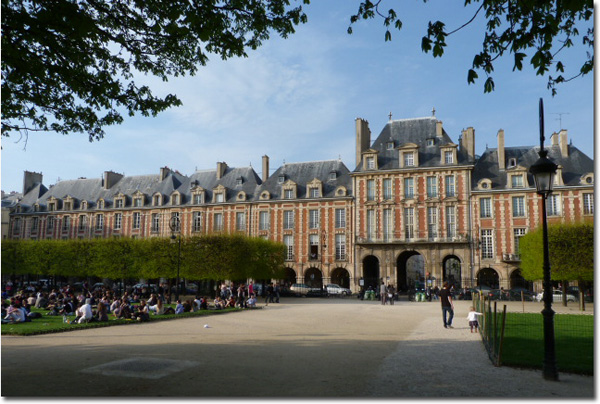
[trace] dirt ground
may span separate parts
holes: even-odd
[[[215,316],[94,329],[28,337],[2,336],[2,371],[1,394],[5,397],[200,397],[360,398],[479,397],[493,398],[524,397],[580,397],[591,398],[595,396],[594,377],[560,373],[560,382],[545,382],[540,371],[495,367],[490,362],[478,335],[470,333],[466,319],[470,302],[456,301],[454,329],[443,329],[439,302],[419,303],[401,301],[392,306],[352,299],[283,298],[281,304],[270,304],[262,309]],[[525,311],[541,312],[541,303],[528,303]],[[508,302],[510,311],[522,311],[521,302]],[[571,305],[565,311],[578,312],[576,306]],[[589,305],[586,313],[593,314],[593,306]],[[562,306],[555,305],[555,311],[563,312]]]

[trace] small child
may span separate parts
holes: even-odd
[[[470,310],[467,317],[471,331],[471,333],[475,332],[473,331],[474,329],[476,334],[478,331],[478,326],[477,315],[482,315],[482,313],[476,312],[474,308],[475,307],[470,307]]]

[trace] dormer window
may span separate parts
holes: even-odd
[[[240,191],[237,195],[236,200],[239,201],[245,201],[247,196],[246,197],[246,193],[244,191]]]
[[[80,209],[83,210],[87,210],[88,205],[87,201],[82,201],[81,204]]]
[[[263,191],[260,195],[260,199],[262,200],[266,200],[270,199],[270,193],[267,191]]]
[[[104,200],[99,200],[97,204],[97,208],[100,209],[104,209],[105,204]]]
[[[243,182],[243,178],[242,177],[238,177],[236,180],[236,186],[242,186]]]
[[[56,204],[53,202],[49,203],[48,204],[48,211],[52,212],[56,210]]]
[[[218,203],[223,203],[224,201],[224,194],[221,192],[215,194],[215,202]]]
[[[366,158],[366,169],[373,170],[371,169],[375,169],[375,158],[372,156],[370,156]]]
[[[454,162],[454,160],[453,151],[445,151],[444,154],[444,163],[447,164],[453,164]]]
[[[313,198],[319,198],[320,196],[319,188],[315,187],[311,187],[309,190],[310,197]]]
[[[294,197],[294,190],[292,189],[285,189],[284,192],[284,199],[293,199]]]
[[[143,199],[141,197],[137,197],[133,199],[133,206],[136,207],[142,207],[143,205]]]
[[[523,179],[523,175],[519,174],[520,175],[512,175],[511,178],[511,187],[514,188],[521,188],[524,186]]]
[[[435,144],[435,138],[430,138],[426,139],[426,144],[429,148],[429,146],[434,146]]]
[[[178,194],[173,194],[171,197],[171,205],[179,205],[180,201],[180,195]]]
[[[515,167],[516,165],[516,158],[510,158],[508,162],[508,168]]]
[[[337,178],[337,172],[335,171],[330,171],[329,176],[329,180],[336,180]]]
[[[278,182],[279,184],[283,184],[285,181],[285,175],[279,175],[278,178]]]
[[[403,155],[404,163],[404,167],[411,167],[415,165],[414,162],[414,152],[404,152]]]
[[[124,199],[120,198],[115,200],[115,208],[123,208],[125,204],[124,201]]]
[[[153,206],[160,206],[161,204],[161,195],[154,195],[153,200]]]
[[[63,210],[66,211],[70,211],[72,208],[72,203],[70,202],[64,202],[63,205]]]
[[[398,160],[399,168],[413,168],[419,166],[418,145],[414,143],[407,143],[400,146],[399,149]]]
[[[193,195],[193,204],[200,204],[204,203],[204,195],[200,193],[198,193]]]
[[[389,150],[393,150],[394,148],[394,144],[393,140],[389,140],[386,144],[386,149]]]

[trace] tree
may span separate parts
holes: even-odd
[[[255,49],[274,32],[285,38],[294,31],[294,26],[307,21],[301,7],[289,8],[290,0],[262,0],[250,1],[234,0],[146,1],[124,0],[3,0],[1,8],[2,32],[2,86],[2,136],[17,132],[25,135],[30,131],[55,131],[59,133],[83,132],[88,134],[90,141],[104,137],[104,127],[123,122],[123,113],[153,116],[170,107],[182,104],[175,95],[155,96],[149,87],[135,83],[134,76],[153,75],[165,81],[171,76],[194,75],[199,67],[206,64],[211,53],[224,59],[245,56],[248,49]]]
[[[561,281],[566,288],[566,281],[577,280],[580,286],[594,279],[594,225],[590,222],[571,224],[557,224],[548,226],[548,241],[550,256],[551,278],[556,281]],[[519,241],[521,260],[521,268],[523,277],[528,280],[537,280],[543,278],[543,238],[542,229],[539,228],[521,237]],[[566,299],[562,299],[566,304]]]
[[[556,95],[556,85],[590,73],[593,68],[594,39],[593,16],[593,0],[573,1],[569,0],[536,1],[530,0],[465,0],[464,6],[474,9],[472,18],[450,32],[443,21],[429,22],[426,33],[422,38],[421,47],[425,53],[431,52],[434,57],[442,57],[447,44],[446,38],[469,25],[482,13],[487,22],[482,44],[482,50],[474,56],[472,66],[468,71],[467,80],[470,85],[479,77],[478,72],[484,72],[487,78],[484,84],[484,92],[492,92],[495,86],[492,75],[495,61],[506,54],[512,54],[514,59],[513,70],[521,70],[528,51],[534,52],[528,60],[540,76],[548,75],[548,88],[552,90],[552,94]],[[402,22],[394,9],[389,9],[386,13],[379,10],[383,6],[384,0],[370,1],[361,1],[357,13],[351,16],[348,33],[352,33],[352,25],[358,21],[381,17],[385,28],[385,40],[389,41],[392,37],[390,27],[401,30]],[[574,46],[574,40],[581,35],[581,46],[587,49],[586,59],[578,69],[565,77],[565,64],[562,59],[561,51]],[[582,22],[586,31],[580,34],[578,24]],[[555,70],[555,75],[549,75],[551,67]]]

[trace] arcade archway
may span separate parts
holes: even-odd
[[[491,268],[484,268],[479,271],[477,275],[477,286],[487,286],[493,289],[499,289],[499,276],[497,271],[490,267]]]
[[[304,278],[304,283],[313,288],[323,288],[322,273],[319,269],[313,267],[306,270]]]
[[[331,275],[331,282],[345,288],[350,288],[350,275],[348,271],[346,269],[342,268],[338,268],[334,269]]]
[[[532,290],[533,287],[533,283],[524,279],[519,268],[517,268],[517,269],[511,272],[509,281],[510,283],[510,289],[519,288],[523,288],[528,290]]]
[[[371,286],[375,291],[380,282],[380,278],[379,261],[377,257],[371,255],[363,258],[363,273],[364,287],[366,291]]]
[[[456,290],[462,287],[461,282],[462,277],[462,273],[461,262],[458,257],[452,255],[446,257],[443,262],[443,281],[448,283],[451,288],[453,285]]]
[[[289,267],[286,267],[285,270],[284,278],[282,280],[283,285],[289,288],[292,284],[296,283],[296,274],[295,270]]]
[[[425,278],[424,263],[424,259],[422,255],[414,251],[405,251],[397,257],[397,291],[405,291],[409,289],[424,287]]]

